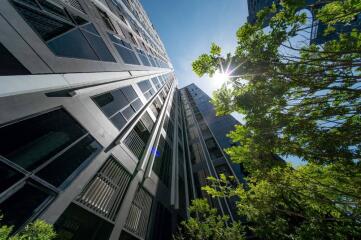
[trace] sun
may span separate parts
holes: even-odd
[[[227,73],[223,72],[222,72],[219,70],[217,70],[214,74],[212,78],[212,80],[216,81],[217,86],[218,84],[222,84],[226,82],[229,78],[229,75]]]

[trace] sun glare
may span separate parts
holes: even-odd
[[[224,83],[228,80],[229,76],[227,73],[222,72],[218,70],[217,70],[213,76],[212,78],[215,82],[216,80],[217,86],[218,84],[222,84]]]

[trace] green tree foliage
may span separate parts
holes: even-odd
[[[197,199],[192,201],[191,207],[189,208],[190,214],[194,216],[182,222],[182,231],[174,238],[177,240],[225,240],[223,239],[242,240],[244,239],[243,228],[239,222],[229,223],[229,216],[219,216],[216,209],[210,207],[207,200],[201,199]]]
[[[245,217],[251,223],[249,229],[253,234],[262,239],[361,239],[361,211],[360,207],[361,201],[361,174],[359,170],[338,164],[331,164],[324,166],[310,163],[297,169],[287,166],[279,166],[273,168],[261,177],[247,177],[248,184],[246,190],[241,184],[236,188],[229,184],[226,178],[215,179],[210,177],[211,185],[203,188],[209,194],[215,197],[225,197],[237,196],[239,199],[237,207],[240,215]]]
[[[257,14],[259,20],[254,24],[245,23],[236,33],[238,45],[234,54],[223,57],[219,47],[212,43],[211,54],[204,54],[193,62],[193,70],[197,75],[212,74],[221,69],[226,69],[226,73],[230,75],[230,80],[214,93],[213,99],[218,115],[236,112],[244,114],[245,124],[237,126],[228,136],[237,144],[226,150],[233,161],[242,164],[249,174],[246,180],[247,184],[234,187],[225,178],[215,179],[210,177],[211,185],[203,189],[213,197],[235,196],[239,198],[238,209],[241,216],[247,219],[247,231],[262,239],[361,239],[361,162],[361,34],[357,28],[349,32],[337,32],[337,38],[328,41],[321,45],[307,44],[297,45],[292,39],[299,37],[311,28],[307,24],[307,15],[297,11],[306,4],[302,1],[282,0],[279,6],[273,5]],[[353,20],[361,11],[361,0],[330,0],[318,2],[310,7],[318,19],[328,27],[323,35],[335,33],[335,24],[346,24]],[[273,159],[275,154],[286,156],[295,155],[307,160],[307,164],[296,169]],[[270,27],[265,30],[265,20]]]
[[[0,227],[0,240],[51,240],[55,238],[56,234],[53,228],[53,226],[41,220],[36,220],[35,222],[31,223],[24,228],[23,230],[16,234],[17,235],[11,236],[11,235],[13,228],[8,226],[4,225]],[[1,217],[0,215],[0,219],[1,221]]]
[[[282,8],[278,9],[275,5],[259,13],[259,19],[255,25],[247,23],[237,31],[238,46],[234,54],[223,58],[220,54],[220,48],[212,44],[211,53],[202,55],[193,62],[193,71],[199,75],[210,74],[229,65],[233,76],[225,85],[214,93],[214,103],[219,114],[239,112],[245,115],[245,124],[237,129],[230,137],[241,145],[228,150],[234,161],[244,163],[245,167],[252,168],[251,164],[261,164],[269,152],[284,155],[296,155],[311,162],[323,164],[339,162],[358,166],[361,158],[361,79],[360,75],[361,65],[361,34],[357,28],[348,33],[340,33],[337,39],[329,41],[322,45],[308,45],[298,48],[290,39],[311,27],[305,25],[307,17],[306,13],[297,13],[301,1],[281,1]],[[354,18],[361,10],[360,0],[330,1],[316,12],[319,19],[326,24],[344,23]],[[264,19],[268,19],[269,29],[264,31]],[[265,18],[271,14],[272,18]]]

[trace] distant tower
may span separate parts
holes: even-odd
[[[192,84],[180,89],[183,107],[185,114],[188,144],[190,155],[190,167],[193,174],[194,187],[194,191],[195,198],[207,198],[213,207],[216,207],[222,213],[237,219],[235,206],[233,200],[223,199],[211,199],[208,195],[201,191],[201,187],[207,184],[206,177],[211,176],[217,178],[222,174],[229,176],[236,176],[236,182],[244,182],[244,174],[240,164],[232,163],[223,150],[232,146],[231,140],[226,135],[235,128],[235,125],[240,124],[233,116],[229,115],[221,116],[217,116],[214,107],[210,102],[210,97],[206,94],[194,84]]]

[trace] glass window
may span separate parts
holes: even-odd
[[[152,169],[159,177],[165,185],[169,187],[170,182],[171,178],[172,155],[172,149],[166,140],[162,137],[160,138],[157,149],[157,153],[154,162],[153,169]]]
[[[143,65],[147,66],[151,66],[151,65],[147,57],[143,51],[139,49],[136,51],[138,51],[138,55],[140,58],[143,64]]]
[[[154,214],[154,218],[152,222],[152,227],[150,231],[150,235],[149,239],[152,240],[162,240],[171,239],[172,237],[172,215],[169,210],[165,207],[159,202],[157,202],[156,209],[156,213]]]
[[[140,63],[136,56],[135,52],[133,50],[130,44],[124,41],[118,36],[117,35],[108,33],[108,35],[113,43],[114,46],[122,58],[125,63],[130,64],[140,65]]]
[[[15,6],[18,11],[30,26],[41,36],[44,41],[47,41],[66,32],[75,27],[71,24],[71,20],[69,17],[68,21],[62,21],[57,18],[53,17],[45,11],[42,11],[31,8],[24,4],[21,4],[17,1],[13,1]]]
[[[89,162],[101,149],[101,147],[91,136],[87,136],[79,142],[74,146],[58,157],[45,167],[39,172],[37,174],[39,177],[47,181],[58,188],[66,179],[68,184],[76,176],[74,175],[80,172],[82,168],[78,169],[79,165],[85,167],[85,164]],[[79,170],[75,172],[76,168]],[[61,169],[61,171],[58,170]]]
[[[129,102],[130,102],[137,98],[138,96],[132,86],[129,86],[125,87],[121,89],[124,95],[125,95]]]
[[[95,60],[98,60],[98,57],[93,50],[84,36],[79,29],[75,29],[67,33],[58,38],[56,38],[48,42],[49,47],[56,55],[61,56],[73,58],[83,58]]]
[[[138,97],[132,86],[128,86],[118,89],[93,97],[94,102],[101,108],[104,113],[113,123],[120,131],[124,127],[128,120],[132,118],[136,112],[140,110],[143,105],[141,101]]]
[[[73,203],[65,210],[65,211],[60,217],[57,221],[54,226],[57,233],[57,239],[75,240],[92,239],[96,240],[109,239],[111,233],[113,228],[113,225],[101,218],[79,206]]]
[[[135,54],[133,51],[134,50],[129,49],[117,44],[115,44],[113,45],[117,48],[116,49],[122,58],[125,63],[130,64],[136,65],[140,65],[140,63]]]
[[[1,212],[3,216],[2,224],[13,226],[17,229],[23,225],[27,220],[33,216],[38,214],[40,209],[38,209],[43,202],[51,195],[46,192],[40,187],[32,183],[26,183],[23,187],[3,202],[0,205]]]
[[[113,115],[115,113],[129,104],[129,102],[121,90],[118,89],[116,90],[93,97],[93,99],[97,104],[103,111],[105,115],[109,117]]]
[[[84,135],[87,132],[68,114],[63,109],[50,112],[5,126],[0,129],[0,154],[11,161],[28,170],[32,170],[38,167],[50,158],[65,148]]]
[[[207,146],[208,151],[212,160],[215,159],[219,158],[223,156],[222,153],[219,148],[217,144],[213,138],[214,137],[207,139],[206,138],[205,142]]]
[[[127,121],[120,112],[118,113],[111,118],[112,123],[116,126],[119,130],[123,128],[127,122]]]
[[[1,162],[0,163],[0,192],[2,192],[4,191],[21,179],[24,175],[18,172]]]
[[[157,67],[156,62],[155,64],[154,58],[150,55],[148,53],[148,57],[152,66],[155,67]]]
[[[96,35],[93,34],[86,31],[82,31],[85,36],[87,39],[91,44],[100,60],[105,61],[110,61],[115,62],[114,58],[113,57],[108,49],[106,45],[100,36]]]
[[[1,61],[0,68],[0,75],[26,75],[31,73],[13,56],[0,42],[0,63]]]
[[[140,99],[138,99],[131,104],[131,105],[135,110],[136,111],[140,110],[143,105],[143,104]]]
[[[38,34],[46,43],[53,53],[59,56],[73,58],[107,61],[115,62],[115,60],[106,46],[101,37],[92,24],[79,28],[79,25],[84,25],[87,21],[79,16],[72,14],[69,15],[65,8],[62,7],[49,1],[40,1],[42,6],[36,9],[23,2],[13,0],[14,5],[18,11],[26,21]],[[32,1],[34,5],[39,5]]]
[[[162,86],[157,77],[155,77],[151,79],[157,90],[159,90],[161,87]]]
[[[123,116],[128,120],[133,116],[135,112],[133,108],[130,106],[128,107],[122,111]]]
[[[145,80],[140,82],[139,81],[138,85],[141,90],[143,93],[143,94],[147,100],[151,98],[155,93],[155,92],[149,80]]]
[[[149,81],[150,80],[146,80],[139,82],[138,85],[142,92],[145,92],[152,87]]]

